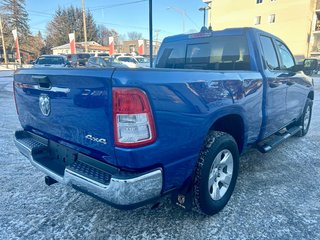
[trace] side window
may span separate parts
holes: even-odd
[[[94,57],[92,61],[93,63],[93,64],[97,65],[98,64],[98,60],[95,56],[95,59]]]
[[[295,65],[295,62],[293,57],[291,53],[287,47],[282,43],[278,41],[276,41],[277,46],[279,51],[280,57],[282,61],[281,69],[289,69]]]
[[[280,68],[279,63],[275,49],[271,38],[264,36],[260,36],[260,39],[265,60],[267,65],[270,70],[279,70]]]
[[[160,50],[158,54],[160,56],[156,65],[157,68],[178,68],[183,69],[185,64],[185,44],[181,43],[177,42],[179,43],[175,43],[167,44],[165,48],[166,49],[160,49]]]

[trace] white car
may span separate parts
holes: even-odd
[[[70,64],[65,56],[61,55],[41,55],[34,63],[34,68],[40,68],[44,67],[57,68],[70,67]]]
[[[130,68],[146,68],[150,67],[150,62],[145,58],[141,56],[121,56],[117,57],[117,60],[128,66]]]

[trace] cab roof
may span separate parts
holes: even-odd
[[[163,43],[165,43],[181,41],[189,39],[206,38],[206,37],[219,36],[243,35],[247,32],[254,32],[258,33],[259,32],[276,38],[278,38],[271,34],[256,28],[251,27],[239,28],[229,28],[222,30],[217,31],[207,30],[209,29],[203,27],[200,32],[196,33],[187,34],[183,34],[172,36],[166,37],[163,41]]]

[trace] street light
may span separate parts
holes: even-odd
[[[182,28],[184,34],[185,32],[185,18],[186,14],[184,10],[176,7],[168,7],[165,9],[170,10],[172,10],[180,14],[181,14],[182,18]]]
[[[199,8],[199,11],[203,11],[204,12],[204,16],[203,25],[205,28],[206,24],[206,11],[210,10],[211,8],[210,3],[211,5],[212,0],[203,0],[204,3],[208,5],[205,7],[203,7]],[[211,29],[211,16],[209,16],[209,20],[208,21],[209,25],[209,29]]]

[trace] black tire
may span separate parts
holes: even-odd
[[[222,210],[229,200],[233,192],[237,179],[239,167],[239,153],[237,144],[233,137],[227,133],[215,131],[211,131],[208,135],[203,146],[196,168],[194,184],[193,198],[195,209],[207,215],[212,215],[217,213]],[[219,183],[220,173],[227,177],[227,174],[230,181],[229,184],[224,184],[222,180]],[[224,160],[228,155],[228,164],[224,167],[221,160]],[[218,167],[214,167],[218,160],[221,171]],[[213,185],[209,184],[209,179],[214,180]],[[220,195],[220,190],[226,192],[224,194]],[[215,194],[213,189],[217,189],[215,193],[219,192],[219,194]],[[230,162],[232,161],[233,166],[231,167]],[[232,168],[232,175],[229,173]],[[230,152],[232,156],[232,160],[230,157]],[[222,189],[223,186],[226,190]]]
[[[312,100],[308,98],[305,105],[304,110],[302,115],[296,123],[297,126],[302,126],[301,132],[300,130],[296,135],[297,137],[301,137],[305,136],[308,132],[310,126],[312,113],[312,108],[313,102]],[[306,119],[306,123],[305,121]]]

